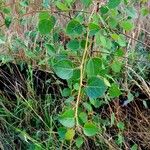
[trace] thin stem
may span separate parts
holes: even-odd
[[[84,72],[84,64],[86,59],[86,55],[88,50],[88,44],[89,34],[89,30],[87,30],[86,42],[85,47],[83,54],[82,59],[80,66],[80,83],[78,92],[77,99],[75,107],[75,114],[76,126],[78,127],[79,126],[78,117],[78,111],[79,103],[81,99],[81,92],[83,84]],[[89,18],[89,23],[91,19],[95,9],[95,6]]]

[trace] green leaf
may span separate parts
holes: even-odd
[[[71,89],[69,88],[64,88],[62,92],[62,96],[65,97],[67,97],[71,95]]]
[[[121,23],[121,26],[124,30],[129,31],[130,31],[134,29],[134,25],[132,21],[128,20],[124,21]]]
[[[39,14],[39,20],[45,20],[46,18],[46,20],[50,18],[50,16],[49,12],[42,12],[40,13]]]
[[[43,150],[43,147],[39,144],[33,143],[35,144],[29,144],[28,150]]]
[[[116,142],[117,142],[118,145],[120,145],[124,142],[124,138],[123,135],[119,134],[118,133],[118,138]]]
[[[141,9],[141,13],[143,16],[147,16],[149,13],[150,15],[150,11],[148,7],[144,7]]]
[[[49,8],[51,2],[48,0],[43,0],[43,5],[42,3],[43,7],[48,8]]]
[[[133,18],[137,18],[138,16],[137,11],[134,7],[133,5],[132,7],[128,7],[127,6],[126,11],[128,15],[129,16]]]
[[[90,34],[91,35],[95,35],[100,29],[99,25],[95,23],[89,23],[88,28],[89,26]]]
[[[91,5],[92,1],[93,0],[81,0],[81,2],[85,7],[89,7]]]
[[[82,137],[78,137],[75,141],[75,143],[78,149],[79,148],[82,146],[82,145],[84,141]]]
[[[26,0],[25,1],[21,1],[19,4],[23,7],[27,7],[29,4],[30,3]]]
[[[56,4],[57,8],[63,11],[68,11],[69,9],[64,3],[57,1]]]
[[[73,75],[70,80],[75,81],[75,83],[78,82],[79,78],[80,80],[80,70],[78,69],[74,69],[73,74]]]
[[[79,120],[80,118],[82,122],[85,123],[87,122],[88,117],[86,113],[85,112],[81,112],[79,115]]]
[[[126,40],[124,35],[120,34],[118,39],[117,42],[119,45],[119,46],[124,47],[126,46]]]
[[[85,89],[87,95],[91,98],[97,98],[101,96],[103,96],[103,95],[105,92],[107,88],[103,80],[97,77],[91,77],[88,81],[87,85]]]
[[[97,126],[91,122],[86,122],[88,123],[85,123],[83,130],[84,134],[87,136],[95,136],[98,132],[99,130]]]
[[[107,6],[101,6],[100,9],[101,14],[103,14],[103,15],[107,13],[109,10]]]
[[[64,127],[59,127],[58,130],[58,134],[61,139],[65,139],[65,135],[67,131],[68,130]]]
[[[90,99],[90,103],[96,108],[99,108],[101,105],[101,101],[98,99]]]
[[[86,40],[82,40],[80,44],[82,49],[85,49],[86,44]],[[90,43],[88,40],[87,46],[89,47]]]
[[[105,47],[106,47],[107,43],[107,41],[105,37],[101,35],[99,38],[100,41],[102,46]]]
[[[122,63],[118,61],[115,61],[113,62],[111,67],[114,72],[119,73],[120,72],[122,67]]]
[[[53,28],[55,24],[55,19],[52,15],[50,18],[46,19],[41,19],[39,20],[38,29],[41,34],[49,34]]]
[[[125,53],[123,49],[118,49],[115,51],[115,55],[119,57],[123,57]]]
[[[112,39],[114,40],[118,40],[119,36],[118,34],[114,33],[112,34],[111,35]]]
[[[64,103],[67,104],[71,104],[71,102],[73,102],[75,98],[74,96],[70,96],[70,97],[66,99]]]
[[[117,126],[120,130],[124,130],[125,128],[125,126],[123,122],[119,122],[118,121]]]
[[[65,139],[70,141],[71,139],[72,141],[75,135],[75,130],[74,129],[70,129],[66,132],[65,137]]]
[[[5,40],[4,42],[1,38],[0,41],[0,45],[3,44],[5,44]]]
[[[63,79],[70,79],[73,75],[73,65],[71,61],[69,60],[61,60],[59,61],[53,66],[54,70],[58,77],[62,78]]]
[[[116,18],[112,17],[111,16],[108,20],[108,24],[112,29],[116,28],[116,27],[118,24],[118,20]]]
[[[138,146],[139,145],[135,144],[131,147],[131,150],[138,150]]]
[[[80,85],[78,84],[80,83],[75,83],[73,86],[73,87],[75,90],[79,90]]]
[[[56,52],[54,48],[51,44],[46,44],[46,46],[47,52],[49,56],[53,56],[57,53]]]
[[[112,43],[110,39],[104,36],[99,32],[96,34],[96,44],[99,46],[103,46],[104,48],[111,49],[112,45]]]
[[[107,78],[103,78],[104,82],[106,85],[106,86],[111,87],[109,80]],[[108,77],[109,77],[109,76],[108,75]],[[110,78],[111,78],[111,77],[110,76]]]
[[[113,9],[117,7],[118,5],[119,7],[119,3],[120,4],[122,0],[109,0],[108,4],[107,4],[110,9]]]
[[[89,103],[85,102],[84,101],[83,105],[85,109],[89,112],[93,112],[91,111],[93,110],[91,105]]]
[[[68,42],[67,47],[67,48],[72,50],[73,51],[77,51],[79,49],[80,45],[79,41],[75,39],[76,40],[72,40]]]
[[[9,8],[3,8],[3,13],[8,14],[10,14],[11,13],[11,9]]]
[[[100,69],[102,65],[101,59],[97,58],[90,58],[87,64],[86,68],[86,72],[88,77],[97,76],[99,74],[100,70]]]
[[[134,100],[134,95],[133,94],[129,92],[127,96],[128,97],[128,101],[131,102]]]
[[[83,30],[83,26],[77,21],[73,19],[73,20],[70,21],[67,26],[66,30],[67,34],[72,35],[78,35],[82,34]]]
[[[71,6],[73,4],[74,0],[65,0],[65,3],[69,6]]]
[[[12,18],[10,16],[6,16],[5,19],[5,25],[8,29],[9,28],[12,22]]]
[[[114,98],[115,97],[117,97],[121,95],[121,92],[117,84],[113,83],[109,89],[109,91],[108,91],[110,96]]]
[[[59,122],[64,126],[70,128],[74,127],[75,123],[74,114],[74,110],[70,109],[68,110],[66,110],[59,118]]]

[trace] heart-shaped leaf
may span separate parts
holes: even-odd
[[[59,121],[62,125],[66,127],[71,128],[75,125],[74,112],[74,110],[70,109],[68,110],[67,110],[59,117]]]
[[[115,8],[120,4],[122,0],[109,0],[108,4],[107,4],[110,9],[114,9]]]
[[[68,140],[72,140],[75,134],[75,130],[71,129],[70,129],[66,132],[65,137],[65,139]]]
[[[134,29],[134,25],[132,21],[128,20],[127,21],[123,21],[121,24],[121,26],[124,30],[129,31],[133,30]]]
[[[99,130],[97,126],[91,122],[86,122],[88,123],[85,123],[83,130],[84,134],[87,136],[95,136],[98,132]]]
[[[40,33],[44,35],[45,34],[49,34],[53,28],[55,24],[55,20],[56,21],[54,17],[55,16],[50,16],[49,18],[45,19],[47,16],[47,14],[44,15],[44,14],[40,16],[39,15],[40,19],[38,25],[38,29]]]
[[[86,70],[88,77],[97,76],[99,74],[100,70],[102,64],[101,59],[97,58],[93,58],[89,59],[89,60],[87,64]]]
[[[78,35],[82,34],[83,30],[83,26],[77,21],[73,19],[73,20],[70,21],[67,26],[66,30],[67,34],[72,35]]]
[[[71,61],[69,60],[61,60],[59,61],[53,66],[54,70],[58,77],[62,78],[63,79],[70,79],[73,75],[73,65]]]
[[[103,95],[105,92],[107,88],[103,80],[97,77],[91,77],[88,81],[88,83],[85,89],[87,95],[91,98],[97,98]]]

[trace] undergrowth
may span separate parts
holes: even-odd
[[[25,0],[8,2],[4,0],[0,0],[0,67],[0,149],[5,150],[70,150],[74,150],[79,149],[84,150],[146,150],[150,149],[150,77],[150,42],[149,44],[150,32],[145,19],[149,20],[149,2],[145,0],[136,1],[132,0],[114,0],[102,1],[82,0],[78,1],[74,0],[54,1],[36,1]],[[145,24],[142,23],[143,19]]]

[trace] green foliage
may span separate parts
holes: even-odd
[[[103,80],[98,77],[91,77],[88,81],[87,86],[85,88],[86,93],[88,97],[93,98],[97,98],[101,96],[103,96],[103,95],[105,92],[107,88]]]
[[[97,76],[100,72],[100,71],[102,64],[101,59],[97,58],[90,58],[88,62],[87,61],[87,65],[86,69],[87,75],[88,77]]]
[[[118,134],[118,136],[116,142],[118,145],[122,145],[124,141],[124,136],[123,138],[122,134]]]
[[[75,123],[74,115],[74,111],[70,109],[68,110],[66,110],[61,116],[60,114],[59,121],[63,126],[70,128],[74,127]]]
[[[60,138],[61,139],[65,139],[65,135],[67,131],[68,130],[64,127],[59,127],[58,130],[58,134]]]
[[[130,45],[129,39],[135,40],[128,33],[134,31],[136,25],[135,23],[140,11],[142,17],[149,15],[149,10],[146,4],[146,0],[140,0],[141,7],[139,11],[134,5],[138,5],[139,1],[123,0],[108,0],[104,5],[97,3],[97,8],[95,2],[91,0],[63,0],[51,1],[45,0],[36,8],[30,8],[31,2],[27,0],[17,3],[18,16],[13,16],[13,9],[10,7],[5,7],[4,2],[0,3],[0,11],[3,19],[2,24],[5,28],[0,30],[0,44],[1,48],[8,49],[10,54],[6,55],[0,54],[0,62],[4,63],[21,61],[25,60],[27,64],[31,68],[30,73],[36,68],[47,73],[51,72],[56,80],[52,81],[50,77],[45,84],[50,87],[38,102],[34,87],[32,87],[32,75],[28,77],[27,86],[27,98],[21,98],[17,95],[20,99],[10,105],[6,98],[0,97],[0,111],[4,117],[4,128],[8,123],[12,132],[12,128],[20,127],[22,130],[19,135],[26,145],[25,149],[55,149],[59,148],[64,149],[87,149],[86,145],[90,138],[91,142],[95,142],[96,148],[103,149],[109,149],[110,144],[115,140],[120,149],[126,141],[124,138],[124,131],[126,131],[126,122],[119,122],[114,107],[112,102],[115,100],[121,101],[120,96],[126,95],[125,106],[136,98],[135,93],[131,92],[123,85],[125,81],[129,84],[133,84],[131,80],[143,88],[138,82],[134,81],[134,77],[127,68],[125,73],[125,68],[135,66],[135,72],[140,71],[142,74],[144,69],[148,70],[145,66],[140,70],[140,65],[136,65],[138,61],[138,56],[135,50],[130,51],[134,46],[141,47],[138,45]],[[19,27],[14,31],[18,33],[12,33],[10,37],[7,37],[15,24],[20,25],[20,29],[25,29],[25,31],[20,37]],[[107,137],[102,135],[109,129],[110,133],[115,126],[114,136],[109,135],[112,140],[109,144],[105,141],[108,141]],[[60,94],[56,93],[48,94],[49,91],[53,92],[55,88],[55,84],[59,86]],[[137,43],[146,34],[142,32],[142,35],[135,39]],[[136,143],[130,148],[133,150],[139,149]],[[147,99],[142,101],[146,108],[148,108]],[[16,137],[16,133],[8,136]],[[34,23],[38,20],[37,27]],[[81,11],[78,7],[76,3],[81,7]],[[63,81],[65,85],[62,90]],[[33,10],[33,12],[28,12],[28,10]],[[6,109],[11,107],[11,111]],[[36,12],[38,16],[36,21]],[[136,60],[129,61],[133,58]],[[145,42],[140,42],[141,45]],[[43,80],[38,81],[43,83]],[[43,87],[43,84],[38,85]],[[24,126],[29,126],[25,129]],[[100,137],[106,138],[104,140]],[[23,126],[24,122],[27,123]],[[29,135],[27,133],[33,133]]]
[[[132,21],[128,20],[124,21],[121,23],[121,26],[124,30],[129,31],[133,30],[134,28],[134,23],[133,25]]]
[[[56,52],[54,47],[50,44],[46,44],[46,46],[47,52],[49,56],[55,56],[55,54]]]
[[[73,140],[75,134],[75,130],[71,129],[70,129],[66,132],[65,137],[65,139],[68,140]]]
[[[105,14],[110,10],[105,6],[101,6],[100,10],[101,14]]]
[[[84,112],[81,112],[79,115],[79,119],[84,123],[86,123],[88,119],[88,115]]]
[[[71,95],[71,90],[69,88],[65,88],[64,90],[63,88],[62,95],[63,97],[67,97]]]
[[[111,66],[112,70],[116,73],[119,73],[120,72],[122,67],[122,63],[118,61],[114,61]]]
[[[84,141],[82,137],[78,137],[76,140],[76,144],[77,148],[80,148],[82,145]]]
[[[78,36],[82,34],[83,30],[83,26],[76,20],[72,19],[74,20],[71,20],[68,24],[66,28],[66,31],[68,35]]]
[[[131,7],[127,7],[126,11],[127,11],[128,16],[132,18],[137,18],[138,16],[137,11],[133,6]]]
[[[97,126],[91,122],[86,122],[88,123],[85,123],[83,130],[84,134],[87,136],[95,136],[98,132],[99,130]]]
[[[70,9],[63,3],[58,1],[57,1],[56,4],[57,8],[63,11],[66,11]]]
[[[109,0],[108,4],[107,4],[110,9],[116,8],[121,2],[123,0]]]
[[[10,16],[6,16],[5,19],[5,24],[7,28],[9,28],[11,24],[12,20]]]
[[[50,16],[49,13],[45,12],[43,12],[39,14],[39,18],[38,29],[40,33],[44,35],[45,34],[49,34],[54,27],[56,21],[54,16]]]
[[[113,83],[109,89],[109,93],[110,97],[114,97],[112,98],[117,97],[121,95],[121,92],[117,84]]]
[[[80,45],[79,41],[75,39],[76,40],[72,40],[68,42],[67,47],[69,49],[73,51],[77,51],[79,49]]]
[[[120,130],[124,130],[125,129],[124,124],[123,122],[118,122],[117,126]]]
[[[89,25],[90,35],[95,35],[100,29],[99,25],[95,23],[89,23],[88,27]]]
[[[53,67],[55,72],[58,76],[59,77],[63,79],[70,79],[73,75],[73,63],[69,60],[61,60],[57,62]]]
[[[141,14],[144,16],[148,16],[146,15],[150,14],[150,10],[148,8],[144,7],[141,9]]]
[[[138,150],[138,148],[137,144],[134,144],[131,148],[131,150]]]
[[[92,2],[92,0],[81,0],[81,3],[86,7],[90,6],[90,5]]]

